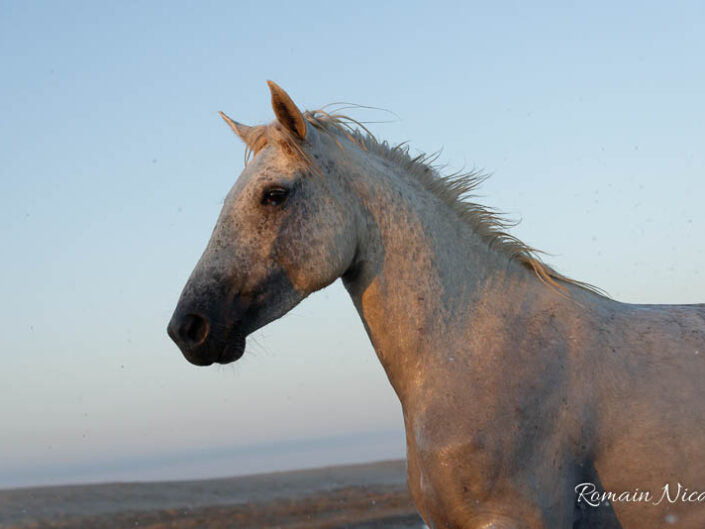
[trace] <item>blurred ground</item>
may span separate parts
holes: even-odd
[[[270,528],[293,529],[419,529],[424,527],[412,504],[406,485],[404,460],[213,480],[143,483],[124,483],[0,490],[0,529],[124,529],[136,527],[154,529],[191,529]]]

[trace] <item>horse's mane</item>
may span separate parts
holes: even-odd
[[[322,110],[304,111],[304,117],[311,126],[331,136],[339,147],[344,150],[341,138],[346,139],[365,151],[375,154],[397,165],[407,174],[415,178],[429,191],[456,212],[463,221],[467,223],[481,239],[534,272],[542,282],[562,292],[566,290],[566,283],[602,295],[606,295],[604,291],[592,285],[564,276],[542,261],[538,254],[544,253],[527,245],[514,236],[508,233],[507,229],[517,224],[494,209],[471,201],[475,189],[488,177],[479,171],[459,172],[444,175],[439,167],[434,164],[439,154],[411,156],[407,143],[391,145],[385,140],[379,140],[359,121],[341,114],[332,114]],[[266,126],[260,131],[263,136],[275,133],[279,142],[283,140],[301,158],[308,160],[299,143],[278,126],[276,131]],[[249,156],[260,149],[253,146],[245,156]]]

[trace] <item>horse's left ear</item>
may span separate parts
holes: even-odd
[[[248,145],[251,140],[252,134],[254,127],[247,126],[237,122],[233,120],[223,112],[219,111],[218,113],[236,134],[241,139]]]
[[[282,125],[299,139],[304,140],[306,136],[306,123],[304,117],[288,94],[284,90],[271,80],[267,80],[271,92],[272,102],[272,106],[278,121]]]

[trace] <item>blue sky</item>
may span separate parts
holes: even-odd
[[[340,100],[385,108],[397,113],[359,112],[360,119],[393,121],[371,126],[379,136],[424,151],[444,150],[441,159],[451,169],[478,167],[492,173],[480,199],[523,221],[513,232],[531,245],[550,252],[547,260],[565,273],[601,286],[624,302],[705,302],[703,245],[705,174],[705,8],[702,3],[592,2],[579,7],[568,3],[379,3],[210,2],[202,4],[170,2],[3,2],[0,7],[2,125],[0,129],[0,272],[1,320],[0,486],[120,479],[200,477],[401,456],[404,449],[400,409],[349,300],[339,284],[311,297],[294,312],[254,335],[244,359],[232,366],[200,369],[187,364],[164,331],[182,286],[205,245],[223,199],[242,167],[243,148],[216,113],[222,109],[238,121],[253,124],[273,119],[265,79],[277,80],[304,109]]]

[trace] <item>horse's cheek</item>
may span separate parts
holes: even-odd
[[[348,247],[354,246],[353,239],[345,228],[343,216],[329,203],[325,202],[316,206],[308,205],[300,208],[295,215],[282,224],[275,248],[276,260],[287,275],[297,291],[305,295],[328,285],[343,273],[346,265],[345,261],[349,254]]]

